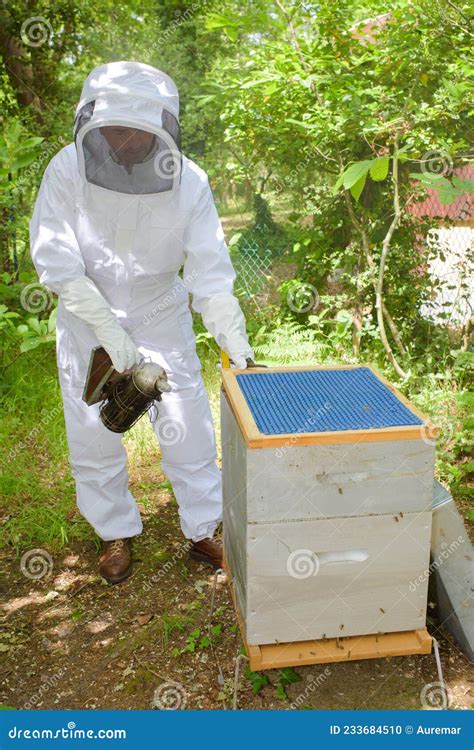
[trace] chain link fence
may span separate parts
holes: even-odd
[[[457,327],[467,326],[473,315],[474,293],[474,193],[465,192],[450,203],[441,203],[438,190],[427,187],[427,196],[423,201],[413,202],[407,208],[410,214],[420,220],[427,229],[417,234],[417,244],[433,284],[433,292],[430,300],[423,305],[421,312],[423,316],[437,323]],[[474,169],[468,164],[449,169],[449,177],[455,176],[465,179],[474,179]]]

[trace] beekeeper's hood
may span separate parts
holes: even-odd
[[[179,115],[179,98],[176,86],[170,77],[149,65],[133,62],[122,61],[103,65],[93,70],[85,81],[76,114],[74,136],[78,157],[80,174],[87,182],[105,189],[128,194],[150,194],[173,190],[179,185],[181,170]]]

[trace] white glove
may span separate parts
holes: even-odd
[[[115,320],[104,324],[94,329],[96,335],[99,342],[108,353],[116,371],[120,373],[130,369],[140,362],[143,358],[130,337],[118,323]]]
[[[245,369],[247,368],[247,364],[246,357],[238,355],[233,355],[231,358],[230,367],[233,369],[237,368],[240,369]]]
[[[204,325],[214,338],[218,344],[229,356],[235,366],[243,369],[247,368],[246,357],[254,358],[254,353],[249,344],[246,331],[245,319],[236,297],[227,292],[217,293],[206,301],[202,309],[202,317]]]
[[[99,342],[108,353],[117,372],[121,372],[130,369],[141,361],[142,357],[130,337],[120,325],[111,310],[109,305],[90,278],[82,276],[66,282],[60,290],[59,295],[65,308],[82,320],[93,330]]]

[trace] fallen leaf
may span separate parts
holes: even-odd
[[[138,615],[136,619],[136,620],[140,626],[146,625],[147,624],[153,619],[154,615],[152,614],[145,614],[141,615]]]

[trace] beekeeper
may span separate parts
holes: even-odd
[[[92,348],[102,345],[120,373],[148,357],[163,367],[171,390],[163,394],[154,428],[161,447],[163,469],[170,481],[179,506],[181,530],[190,543],[190,556],[219,568],[223,551],[212,538],[221,517],[221,474],[216,462],[215,436],[207,394],[203,384],[189,304],[190,293],[194,310],[202,315],[204,325],[238,368],[254,358],[246,333],[245,320],[232,288],[235,276],[206,174],[180,152],[179,97],[175,84],[163,71],[135,62],[116,62],[98,67],[86,79],[76,113],[74,143],[62,149],[47,166],[30,226],[32,258],[42,284],[59,295],[57,326],[57,359],[72,471],[76,484],[78,508],[104,542],[99,562],[100,573],[113,584],[125,579],[132,570],[131,539],[142,532],[142,520],[128,485],[127,459],[121,436],[107,430],[100,421],[98,405],[89,406],[81,399]]]

